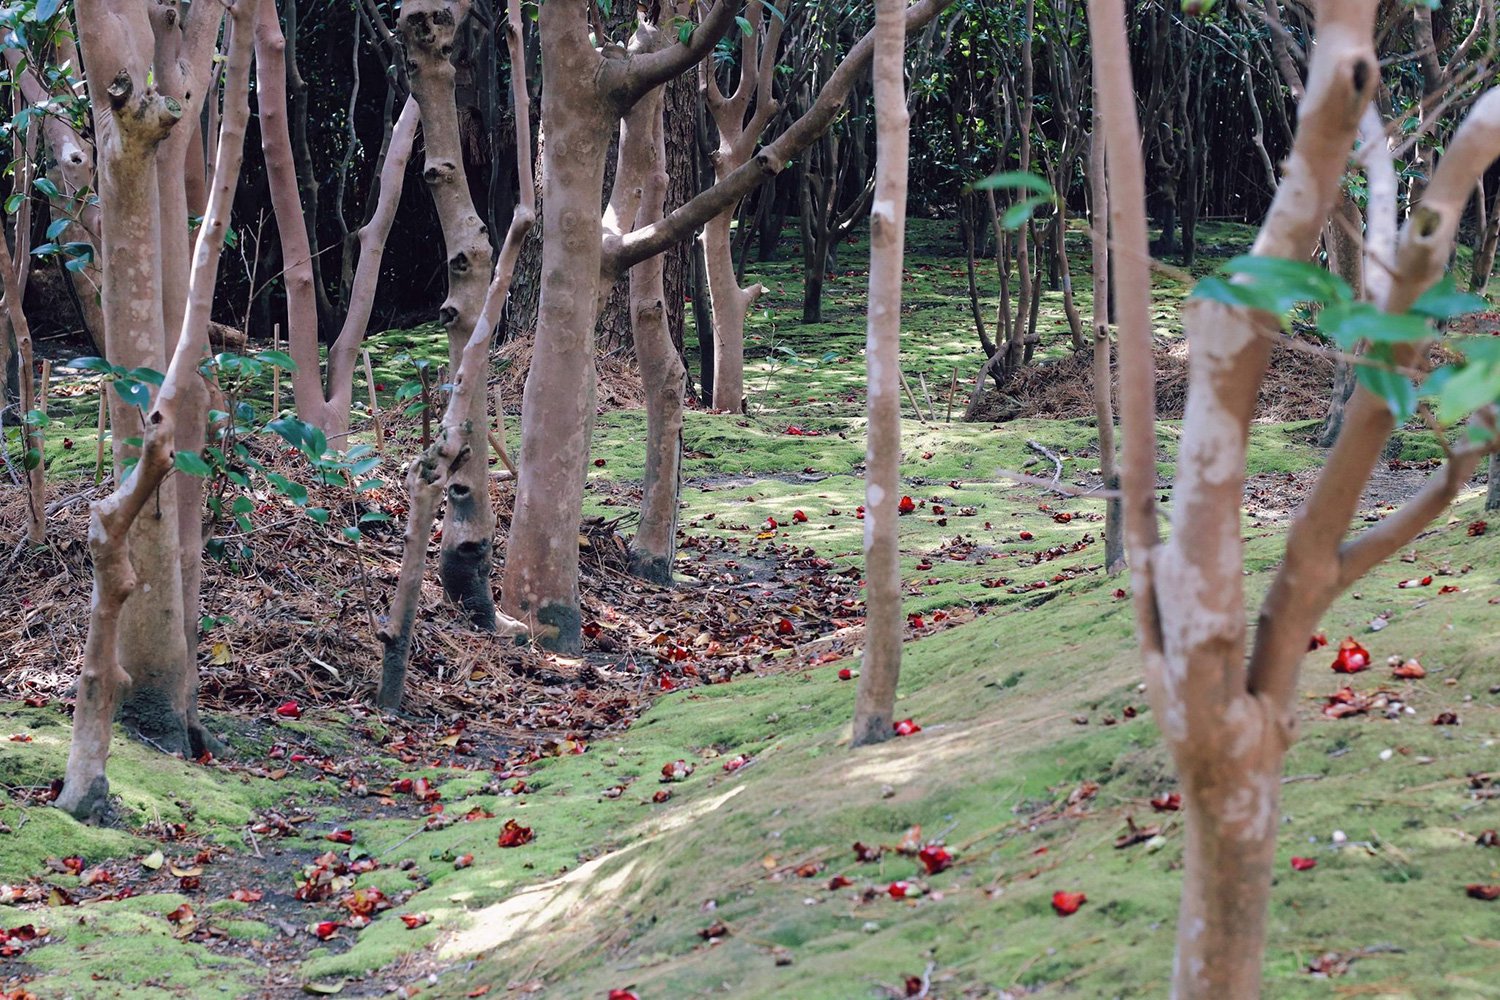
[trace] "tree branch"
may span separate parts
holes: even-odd
[[[807,148],[832,124],[859,75],[869,67],[873,52],[873,31],[856,42],[807,111],[776,138],[742,166],[677,209],[660,222],[623,236],[614,246],[606,250],[609,273],[623,273],[624,269],[666,250],[691,237],[704,223],[735,205],[755,187],[782,172],[791,160]],[[928,23],[954,0],[920,0],[907,9],[906,30],[908,34]]]

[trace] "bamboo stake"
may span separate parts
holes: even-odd
[[[935,410],[929,388],[925,378],[925,373],[919,372],[919,381],[920,385],[923,389],[925,400],[927,404],[928,417],[932,422],[936,422]]]
[[[37,409],[45,416],[47,412],[47,400],[52,370],[52,363],[50,359],[43,359],[41,370],[41,380],[37,395]]]
[[[512,480],[518,477],[518,473],[505,445],[505,423],[500,386],[497,384],[493,390],[493,402],[496,413],[496,428],[490,431],[489,438],[491,446],[496,452],[510,474]]]
[[[98,382],[100,388],[97,427],[96,450],[95,484],[102,482],[104,462],[104,446],[108,409],[107,401],[108,389],[108,382],[101,378]]]
[[[946,423],[951,423],[953,409],[954,399],[958,382],[959,367],[954,365],[950,386],[950,390],[947,403]]]
[[[280,384],[280,366],[273,366],[273,381],[272,404],[273,417],[279,418],[281,409],[280,404],[281,389]],[[281,345],[280,336],[280,324],[276,323],[273,327],[273,350],[280,350]]]
[[[908,381],[903,371],[898,370],[900,381],[913,408],[915,415],[919,422],[925,424],[926,422]]]
[[[374,425],[377,450],[383,451],[385,447],[385,440],[378,403],[370,353],[368,349],[364,349],[362,353],[364,370],[367,378],[367,388],[371,418]]]

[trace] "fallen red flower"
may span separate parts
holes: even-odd
[[[842,874],[831,877],[827,887],[830,892],[838,889],[847,887],[853,884],[853,880]]]
[[[531,842],[535,838],[532,828],[520,826],[514,819],[506,819],[498,838],[498,846],[502,848],[509,848],[518,847]]]
[[[846,681],[851,680],[853,676],[852,671],[848,668],[842,668],[837,672],[837,676],[840,681]]]
[[[894,723],[894,730],[896,735],[901,736],[908,736],[920,732],[922,727],[910,718]]]
[[[430,922],[431,916],[425,913],[418,914],[403,914],[399,915],[402,921],[408,929],[416,929]]]
[[[1317,864],[1317,860],[1313,858],[1299,857],[1295,856],[1290,859],[1290,864],[1293,870],[1298,871],[1306,871],[1315,868]]]
[[[740,754],[725,762],[723,766],[723,770],[731,773],[738,770],[748,764],[751,759],[748,755]]]
[[[1325,633],[1319,632],[1310,637],[1308,648],[1309,652],[1328,645],[1328,639]]]
[[[1076,892],[1056,891],[1052,897],[1051,904],[1057,915],[1064,917],[1074,914],[1087,900],[1086,893]]]
[[[916,505],[912,497],[903,495],[898,504],[898,508],[899,514],[904,515],[912,513],[916,509]]]
[[[925,622],[923,616],[919,614],[912,614],[908,616],[909,626],[917,630],[925,627]]]
[[[1368,669],[1371,663],[1370,652],[1351,636],[1342,641],[1335,659],[1332,665],[1332,670],[1337,673],[1351,674]]]
[[[1500,885],[1471,884],[1466,886],[1466,894],[1471,898],[1484,901],[1492,901],[1500,899]]]
[[[323,921],[316,924],[312,929],[314,934],[321,940],[327,940],[336,934],[339,928],[340,924],[334,921]]]
[[[1171,792],[1152,798],[1149,802],[1156,812],[1169,812],[1181,810],[1181,794],[1176,792]]]
[[[947,869],[953,864],[953,857],[945,848],[935,845],[927,845],[918,852],[918,858],[926,868],[928,875],[934,875]]]
[[[884,850],[878,845],[873,846],[864,844],[860,842],[856,842],[852,849],[857,860],[861,862],[873,862],[879,860]]]
[[[1423,679],[1426,675],[1426,671],[1418,661],[1414,659],[1404,661],[1393,669],[1393,676],[1400,679]]]
[[[295,719],[300,718],[301,712],[298,702],[294,700],[289,700],[278,706],[275,710],[275,714],[281,717]]]
[[[795,628],[788,618],[782,618],[775,624],[775,630],[777,634],[784,635],[794,634]]]
[[[352,844],[354,841],[354,835],[353,831],[345,829],[346,830],[336,830],[326,835],[324,839],[335,843],[344,844]]]
[[[1035,537],[1031,532],[1023,530],[1018,535],[1019,539],[1023,541],[1029,541]]]
[[[613,989],[609,992],[607,1000],[639,1000],[637,994],[627,989]]]
[[[793,523],[804,523],[808,521],[808,518],[804,511],[799,509],[794,511],[792,518]]]
[[[1445,585],[1439,588],[1438,594],[1443,595],[1459,592],[1460,588],[1456,585]]]
[[[908,894],[913,888],[912,884],[904,880],[899,880],[891,883],[887,888],[887,893],[894,899],[900,900],[906,898]]]
[[[658,684],[659,689],[663,691],[670,691],[675,689],[676,685],[669,675],[664,673],[659,675]]]

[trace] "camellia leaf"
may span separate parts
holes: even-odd
[[[1028,190],[1049,200],[1055,196],[1052,186],[1043,177],[1024,171],[1003,171],[991,175],[973,183],[972,188],[976,190]]]
[[[1356,368],[1359,383],[1385,401],[1398,423],[1403,423],[1415,413],[1417,404],[1417,393],[1410,379],[1387,368],[1361,365]]]
[[[1411,312],[1439,320],[1445,320],[1488,308],[1484,298],[1474,293],[1460,291],[1456,287],[1453,276],[1449,272],[1440,281],[1421,296],[1411,307]]]
[[[212,468],[198,453],[190,451],[177,451],[174,456],[174,467],[185,474],[201,478],[209,477],[212,473]]]
[[[1319,318],[1319,328],[1345,350],[1351,350],[1363,339],[1375,344],[1408,343],[1431,338],[1433,333],[1425,317],[1413,314],[1388,315],[1369,303],[1338,303],[1326,309]]]
[[[139,381],[129,380],[117,380],[113,384],[116,391],[123,399],[142,410],[143,412],[149,409],[151,401],[150,389]]]

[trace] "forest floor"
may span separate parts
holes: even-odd
[[[597,997],[628,987],[641,997],[1155,997],[1165,995],[1182,849],[1170,767],[1140,690],[1126,580],[1101,569],[1102,503],[1008,480],[1000,470],[1054,475],[1034,443],[1060,456],[1065,483],[1098,486],[1092,421],[1057,402],[1077,376],[1055,292],[1044,299],[1044,352],[1057,391],[1016,394],[1044,414],[998,424],[944,421],[954,365],[966,382],[980,357],[968,315],[966,273],[946,225],[914,226],[902,365],[927,413],[903,422],[903,481],[915,508],[901,523],[909,634],[899,708],[921,731],[851,757],[846,742],[861,635],[863,242],[846,248],[847,270],[828,283],[827,323],[798,326],[800,290],[792,264],[752,265],[771,290],[752,324],[749,414],[688,414],[678,588],[647,588],[619,572],[620,541],[639,496],[644,415],[627,409],[600,413],[586,504],[584,657],[563,661],[468,634],[449,623],[435,587],[426,592],[408,718],[381,718],[365,706],[378,655],[363,588],[383,607],[399,556],[399,524],[349,546],[260,496],[253,551],[206,574],[203,666],[210,723],[233,750],[223,760],[184,762],[120,738],[109,771],[121,818],[113,829],[83,827],[46,805],[67,753],[67,698],[83,636],[88,580],[83,528],[97,391],[67,371],[57,377],[47,450],[54,469],[55,544],[43,553],[14,552],[1,598],[0,765],[0,988],[54,997],[379,995]],[[1479,997],[1500,995],[1500,905],[1464,897],[1465,884],[1500,882],[1500,850],[1475,846],[1500,823],[1500,525],[1472,493],[1407,552],[1335,604],[1322,625],[1331,641],[1354,635],[1373,653],[1372,672],[1340,679],[1322,649],[1307,660],[1303,735],[1288,763],[1267,972],[1269,997]],[[1249,599],[1257,600],[1278,560],[1281,530],[1321,461],[1307,440],[1320,412],[1304,373],[1266,401],[1254,433],[1245,513]],[[1428,433],[1402,431],[1359,516],[1373,521],[1421,485],[1440,451]],[[407,356],[440,350],[430,329],[372,338],[384,399],[411,374]],[[1171,414],[1179,281],[1163,274],[1157,292],[1164,413]],[[1165,419],[1158,438],[1167,508],[1178,423]],[[1211,226],[1204,240],[1222,258],[1242,246],[1243,228]],[[911,848],[942,842],[953,865],[930,874]],[[1083,908],[1061,919],[1048,903],[1055,890],[1085,892]],[[1394,680],[1391,656],[1424,663],[1425,680]],[[19,497],[4,487],[0,536],[16,526]],[[395,437],[384,477],[393,481],[410,437]],[[372,498],[395,511],[394,488]]]

